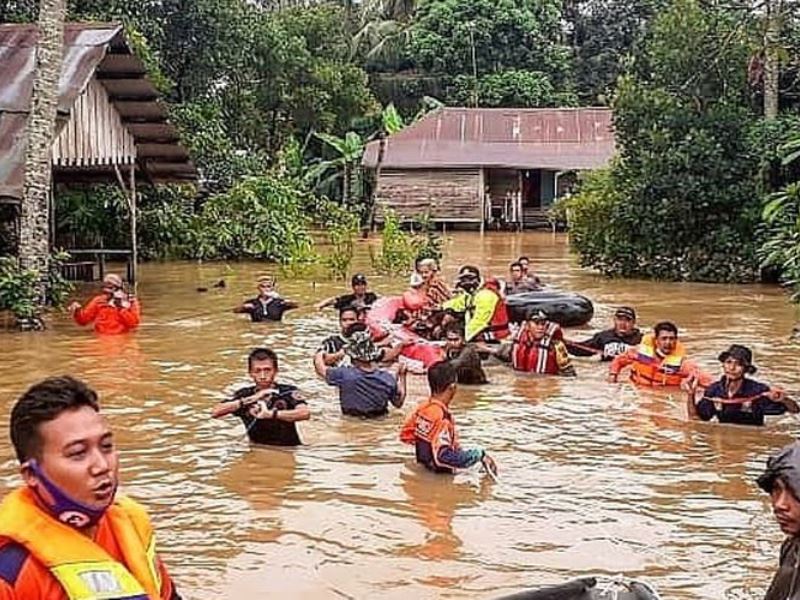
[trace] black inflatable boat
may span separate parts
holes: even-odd
[[[548,314],[550,319],[565,327],[572,327],[584,325],[590,321],[594,313],[593,304],[589,299],[582,295],[575,293],[552,290],[542,290],[511,295],[505,298],[511,321],[518,323],[524,321],[529,313],[541,310]]]
[[[520,592],[497,599],[498,600],[661,600],[653,588],[643,582],[616,580],[601,584],[594,578],[583,578],[565,584]]]

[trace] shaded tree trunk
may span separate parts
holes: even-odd
[[[764,114],[767,119],[773,119],[778,116],[779,106],[779,80],[780,76],[779,53],[780,34],[782,13],[782,0],[766,0],[766,20],[764,82]]]
[[[42,305],[46,299],[45,283],[49,265],[49,228],[50,219],[49,202],[52,174],[51,149],[55,131],[58,96],[58,85],[63,58],[66,0],[39,0],[39,37],[35,53],[35,68],[30,113],[27,125],[27,142],[25,162],[24,194],[21,209],[19,256],[22,267],[36,269],[40,274],[39,301]]]

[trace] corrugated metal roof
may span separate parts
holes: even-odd
[[[614,154],[614,139],[611,110],[606,108],[526,109],[444,108],[435,111],[385,140],[382,168],[451,168],[458,167],[541,168],[563,170],[582,170],[604,167]],[[380,142],[374,141],[367,146],[362,162],[365,167],[377,168]]]
[[[197,173],[173,126],[166,121],[166,110],[158,101],[159,94],[146,77],[144,65],[132,52],[125,39],[121,25],[101,23],[70,23],[65,26],[64,58],[59,82],[58,115],[60,126],[65,123],[75,102],[95,75],[103,85],[113,105],[134,137],[137,148],[145,144],[146,154],[137,164],[139,172],[155,183],[196,180]],[[0,196],[21,200],[24,174],[25,132],[30,105],[35,65],[35,49],[38,33],[36,26],[28,24],[1,24],[0,29]],[[56,180],[77,180],[77,172],[55,168]],[[101,179],[105,176],[95,168],[91,176]],[[108,170],[108,180],[117,181],[113,171]]]

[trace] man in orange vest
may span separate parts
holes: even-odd
[[[97,394],[81,382],[66,376],[46,379],[30,388],[13,406],[10,421],[11,439],[20,464],[24,484],[6,496],[0,504],[0,600],[181,600],[157,553],[151,524],[144,508],[129,498],[117,494],[118,476],[118,455],[110,428],[99,412]]]
[[[96,333],[109,335],[125,333],[134,329],[139,325],[141,313],[139,301],[133,296],[128,294],[124,289],[123,281],[118,275],[109,273],[103,280],[102,294],[97,295],[83,307],[77,302],[71,303],[68,308],[76,322],[83,326],[93,322]]]
[[[657,324],[654,328],[654,332],[645,336],[640,345],[614,358],[609,368],[609,381],[616,383],[622,369],[630,366],[631,370],[630,380],[635,384],[646,387],[677,387],[695,381],[704,387],[711,383],[711,376],[705,373],[692,361],[687,358],[685,349],[678,338],[678,329],[673,323],[664,321]]]
[[[403,443],[415,445],[417,462],[422,464],[431,471],[442,473],[453,473],[458,469],[466,469],[482,461],[487,469],[493,475],[497,472],[494,460],[481,448],[465,450],[460,447],[455,429],[455,424],[449,408],[457,389],[457,373],[455,367],[447,361],[441,361],[430,366],[427,375],[431,396],[425,401],[407,418],[401,431],[400,438]]]

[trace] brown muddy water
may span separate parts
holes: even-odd
[[[579,359],[577,380],[519,378],[500,365],[489,369],[491,385],[461,390],[453,406],[464,445],[481,444],[493,453],[501,468],[500,482],[492,485],[475,470],[452,478],[421,472],[413,463],[413,451],[397,440],[402,418],[427,392],[422,378],[414,377],[407,406],[381,421],[365,422],[341,417],[334,391],[314,378],[310,357],[322,339],[337,329],[335,315],[314,312],[312,304],[342,287],[329,282],[282,278],[279,291],[304,305],[281,324],[252,324],[229,310],[253,292],[255,275],[273,268],[259,264],[168,264],[144,264],[138,291],[144,307],[144,325],[130,338],[99,339],[59,316],[45,334],[0,333],[0,458],[0,493],[18,483],[7,432],[9,406],[27,386],[47,375],[70,373],[85,379],[99,391],[121,446],[124,490],[151,508],[164,556],[184,597],[201,599],[300,598],[491,598],[518,589],[587,574],[624,574],[652,581],[666,599],[761,598],[772,574],[782,537],[754,480],[769,453],[790,441],[800,428],[792,416],[780,418],[761,430],[687,422],[681,397],[605,384],[605,367],[589,359]],[[689,350],[708,369],[718,373],[717,354],[733,341],[753,346],[760,379],[799,391],[798,348],[786,341],[795,315],[778,288],[763,286],[730,286],[607,280],[576,267],[563,236],[465,233],[449,236],[443,268],[449,278],[461,263],[473,263],[502,276],[510,259],[528,253],[545,281],[562,289],[580,291],[595,300],[596,317],[585,331],[567,333],[573,338],[605,326],[617,303],[637,306],[643,326],[667,318],[677,321]],[[300,425],[305,446],[292,451],[249,448],[238,420],[213,421],[207,417],[213,404],[247,382],[245,354],[256,345],[268,345],[280,351],[282,379],[299,385],[310,399],[313,420]],[[376,277],[370,280],[379,293],[397,293],[404,282]],[[194,288],[207,286],[224,277],[228,288],[200,294]],[[366,269],[366,248],[358,256]]]

